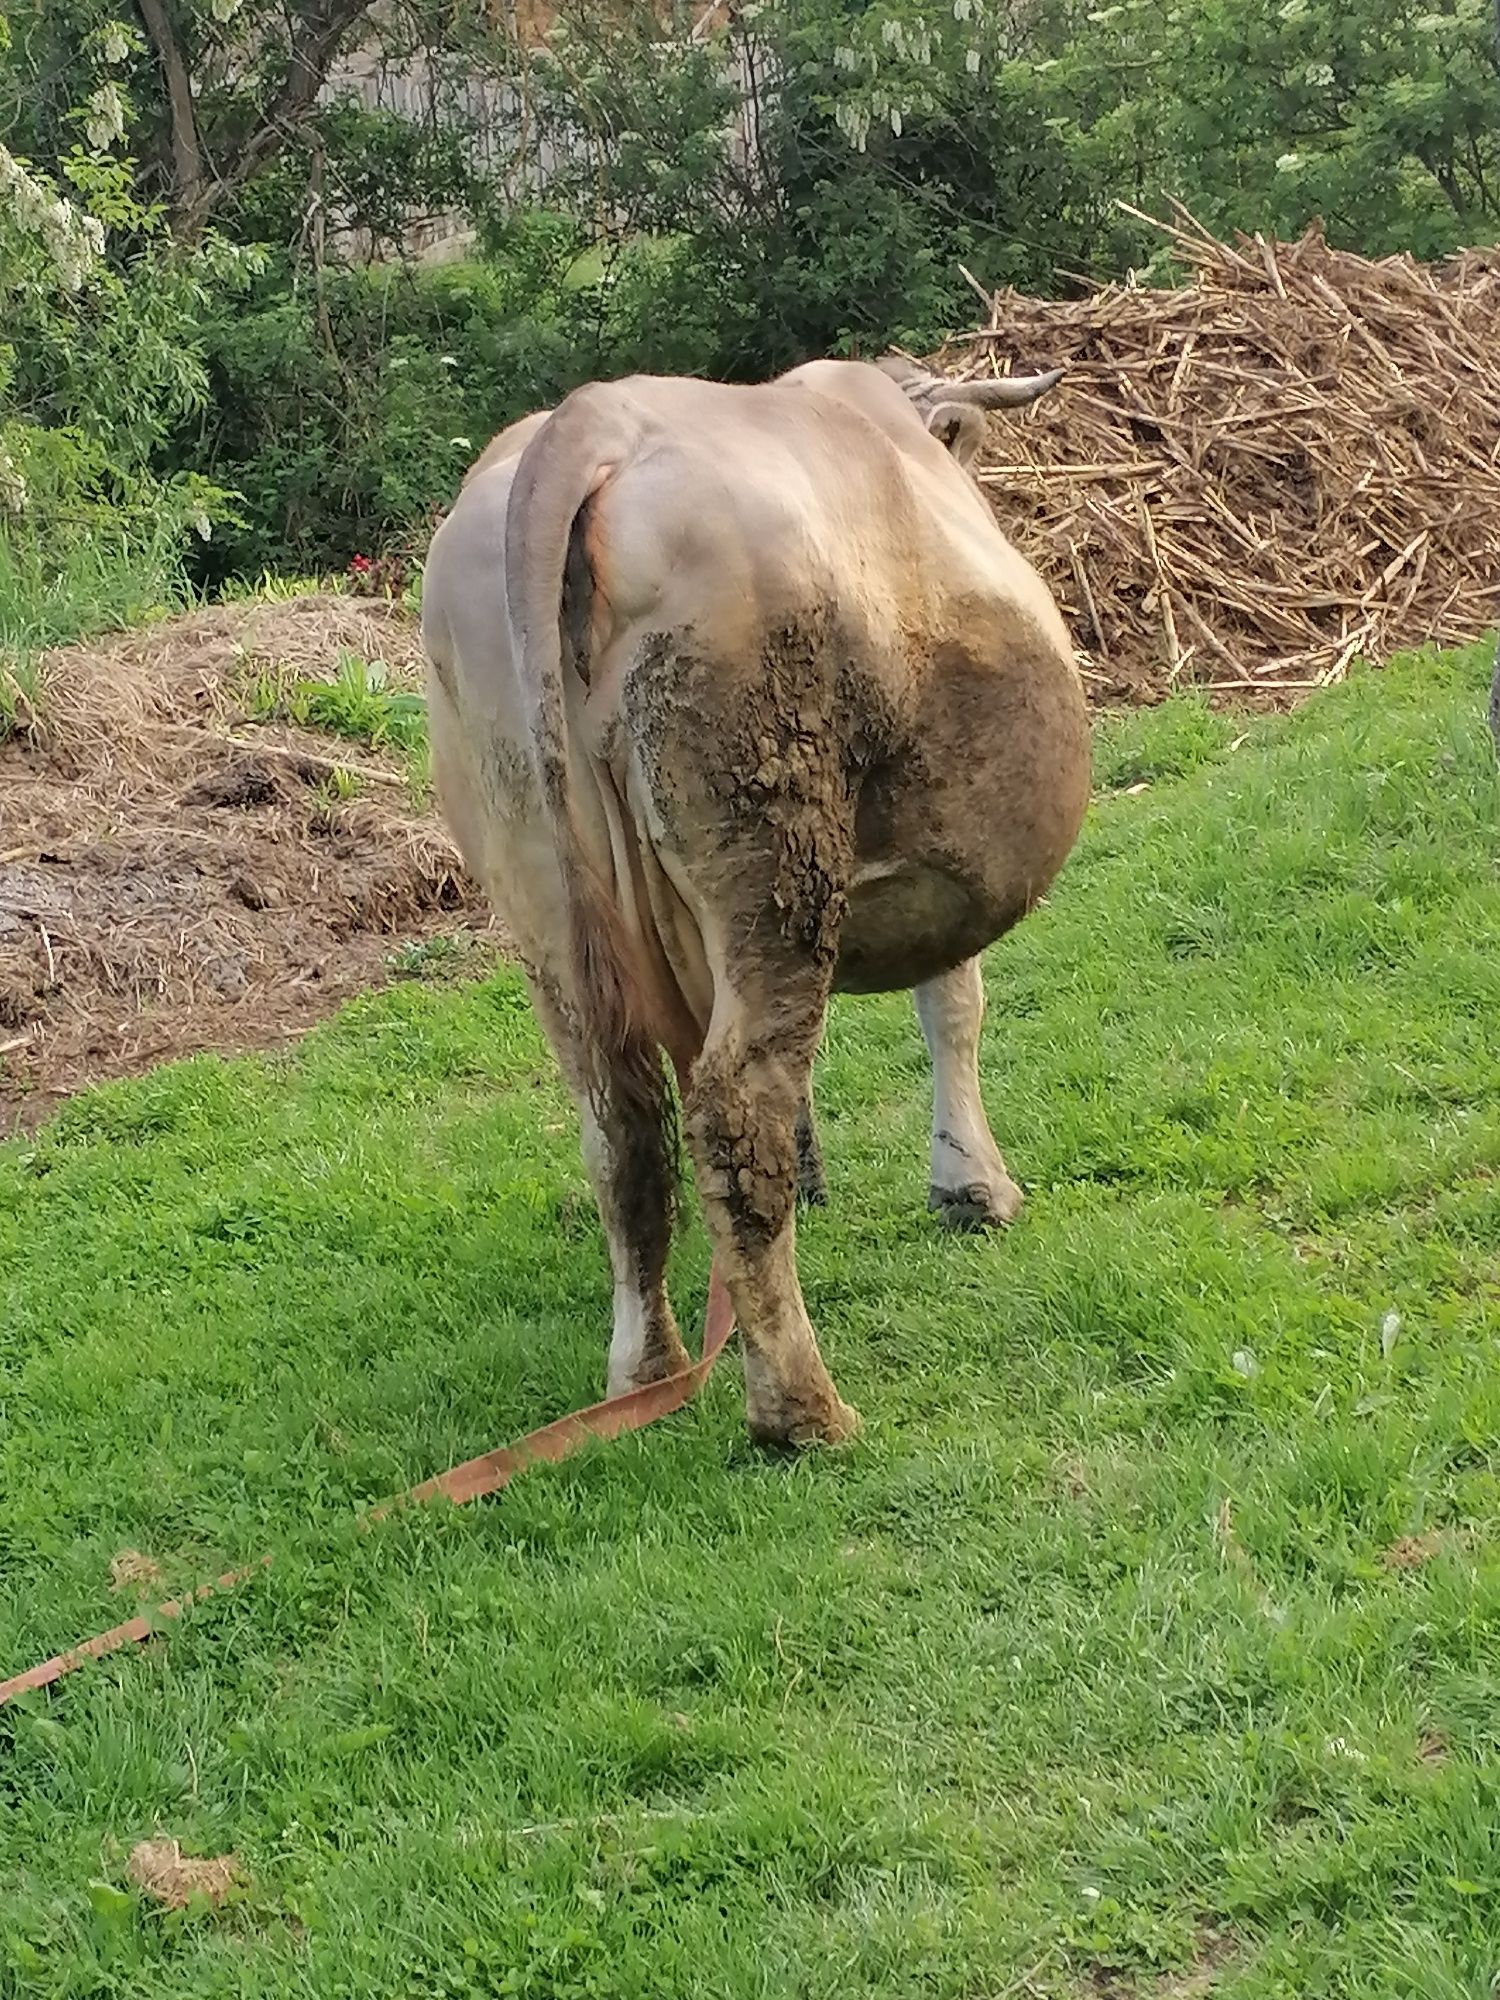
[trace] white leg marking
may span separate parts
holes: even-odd
[[[583,1153],[596,1194],[614,1279],[612,1332],[607,1371],[607,1394],[616,1396],[634,1387],[647,1351],[651,1319],[649,1304],[641,1289],[634,1259],[616,1224],[609,1195],[612,1181],[607,1142],[590,1107],[584,1102],[580,1107]]]
[[[636,1386],[637,1375],[646,1356],[649,1325],[645,1304],[636,1285],[617,1281],[614,1288],[613,1327],[608,1361],[607,1392],[610,1396],[619,1395]]]
[[[988,1125],[979,1086],[978,1051],[985,1004],[979,961],[972,960],[916,989],[914,998],[933,1066],[934,1094],[931,1164],[931,1203],[956,1227],[975,1227],[1012,1221],[1024,1202],[1022,1193],[1010,1176]]]

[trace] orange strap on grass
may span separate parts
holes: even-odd
[[[734,1327],[733,1306],[715,1260],[710,1276],[701,1358],[673,1376],[579,1410],[543,1426],[512,1443],[465,1462],[364,1513],[360,1524],[372,1526],[403,1506],[442,1497],[457,1505],[499,1491],[521,1472],[537,1462],[560,1462],[592,1440],[608,1440],[644,1427],[680,1409],[695,1396],[707,1380]],[[0,1683],[0,1706],[24,1692],[49,1685],[88,1661],[153,1636],[162,1621],[178,1618],[193,1605],[238,1586],[271,1564],[270,1554],[241,1569],[230,1571],[177,1599],[170,1600]]]

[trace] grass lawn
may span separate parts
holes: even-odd
[[[360,1004],[281,1061],[195,1061],[75,1100],[33,1143],[0,1148],[0,1675],[125,1615],[110,1560],[135,1549],[174,1587],[273,1548],[268,1575],[153,1642],[0,1712],[0,1994],[738,2000],[743,1996],[1490,2000],[1500,1955],[1500,787],[1482,715],[1487,649],[1368,674],[1283,721],[1232,723],[1184,703],[1111,725],[1100,744],[1101,803],[1049,906],[991,954],[986,1083],[997,1133],[1031,1205],[1004,1239],[950,1239],[926,1216],[926,1067],[909,1002],[861,1000],[836,1010],[819,1079],[833,1206],[802,1226],[801,1270],[831,1368],[868,1428],[850,1451],[772,1464],[748,1447],[734,1366],[682,1417],[478,1504],[352,1529],[354,1508],[593,1396],[602,1384],[610,1290],[570,1114],[514,976],[467,988],[408,987]],[[242,1863],[244,1887],[225,1908],[164,1914],[126,1888],[126,1854],[154,1834]],[[696,1223],[679,1246],[675,1287],[685,1320],[702,1307],[707,1255]]]

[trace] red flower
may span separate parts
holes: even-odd
[[[370,572],[374,566],[368,557],[361,555],[356,555],[351,561],[349,566],[351,570],[362,575]]]

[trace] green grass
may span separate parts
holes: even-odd
[[[6,680],[26,675],[36,652],[97,632],[137,624],[183,606],[188,599],[176,533],[138,533],[121,527],[93,537],[0,528],[0,735],[14,716],[14,692],[7,707]]]
[[[37,656],[48,648],[78,641],[99,633],[140,625],[193,607],[197,600],[183,570],[180,534],[164,527],[152,534],[113,524],[91,536],[55,534],[29,528],[23,533],[0,526],[0,740],[46,705],[46,689]],[[288,578],[267,572],[255,579],[237,581],[219,592],[223,602],[278,601],[345,586],[339,578]]]
[[[285,719],[358,742],[399,752],[406,762],[409,781],[418,801],[424,797],[428,780],[428,763],[425,698],[413,690],[387,687],[390,668],[383,660],[368,661],[345,649],[337,659],[334,680],[297,679],[276,673],[260,673],[246,691],[248,713],[259,720]]]
[[[413,757],[423,754],[426,747],[425,703],[420,693],[387,687],[389,668],[383,660],[368,661],[345,649],[336,660],[334,680],[290,679],[262,673],[249,691],[249,712],[259,719],[284,718],[374,746],[392,746]]]
[[[228,579],[217,592],[218,600],[224,603],[263,602],[286,602],[313,595],[348,594],[348,577],[339,573],[294,575],[263,568],[258,574]]]
[[[1031,1205],[1003,1240],[950,1240],[926,1217],[925,1061],[903,999],[838,1007],[819,1076],[833,1204],[801,1227],[801,1271],[830,1364],[868,1426],[855,1449],[778,1465],[749,1449],[732,1365],[683,1416],[478,1505],[353,1529],[354,1508],[593,1396],[601,1383],[610,1291],[568,1109],[514,976],[366,1000],[281,1061],[195,1061],[77,1099],[30,1144],[0,1148],[0,1661],[16,1667],[122,1615],[108,1563],[125,1546],[156,1558],[170,1587],[273,1548],[272,1570],[155,1643],[0,1714],[0,1992],[32,1995],[605,1996],[1045,1996],[1203,1993],[1176,1976],[1212,1955],[1223,2000],[1489,2000],[1500,1961],[1500,872],[1500,787],[1481,713],[1488,658],[1480,649],[1363,677],[1285,720],[1233,726],[1179,705],[1104,732],[1104,799],[1050,904],[991,955],[986,1080],[997,1130]],[[159,1831],[248,1871],[238,1903],[168,1918],[121,1891],[128,1848]],[[706,1254],[696,1223],[680,1245],[674,1285],[685,1314],[702,1307]],[[1387,1561],[1401,1537],[1426,1537],[1412,1567]]]

